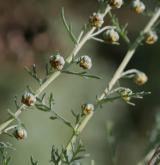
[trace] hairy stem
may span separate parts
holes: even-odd
[[[95,27],[91,27],[93,28],[90,28],[82,38],[75,46],[73,50],[69,56],[67,57],[66,62],[71,63],[73,58],[74,57],[75,57],[86,42],[90,39],[91,35],[95,32],[96,28]],[[61,72],[59,71],[55,71],[47,80],[46,82],[41,85],[41,86],[36,92],[35,96],[37,97],[52,83],[56,78],[60,76]],[[14,121],[14,118],[10,117],[10,118],[0,125],[0,134],[2,134],[3,130],[10,124]],[[14,115],[15,117],[19,117],[20,115],[23,111],[23,110],[27,108],[28,107],[23,104],[22,104],[20,108],[16,111]],[[103,13],[99,13],[103,16],[101,17],[105,17],[105,16],[111,9],[112,8],[108,5]],[[78,37],[79,38],[82,36]]]
[[[158,9],[157,9],[155,13],[146,26],[141,32],[139,36],[135,41],[130,47],[121,63],[110,81],[106,88],[102,94],[99,98],[100,101],[107,95],[114,86],[121,76],[122,73],[131,59],[135,52],[137,48],[143,40],[144,39],[144,35],[149,32],[156,22],[160,16],[160,8]],[[75,131],[77,133],[74,133],[66,146],[66,149],[69,154],[71,151],[71,147],[76,141],[77,137],[83,130],[86,126],[88,122],[89,122],[93,115],[93,113],[90,114],[85,116],[81,122],[77,125],[76,124]],[[60,165],[62,164],[61,160],[58,165]]]

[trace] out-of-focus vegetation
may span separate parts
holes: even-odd
[[[79,31],[81,27],[88,19],[89,15],[97,9],[97,0],[87,0],[89,1],[82,0],[78,1],[70,0],[67,1],[63,0],[44,0],[27,0],[7,0],[0,3],[0,92],[0,102],[1,106],[0,113],[0,122],[4,121],[7,117],[7,108],[14,109],[14,96],[17,95],[19,99],[28,84],[36,88],[36,85],[24,70],[24,66],[29,66],[34,63],[36,63],[40,72],[42,71],[46,61],[51,54],[58,50],[66,57],[71,51],[72,45],[66,33],[61,21],[60,14],[61,7],[64,6],[66,13],[73,25],[75,33]],[[81,137],[90,156],[84,164],[89,164],[91,159],[95,160],[96,164],[101,165],[111,164],[111,152],[112,146],[108,146],[108,131],[107,133],[108,124],[114,123],[114,135],[117,141],[117,151],[116,153],[118,165],[135,165],[138,161],[142,159],[150,141],[150,135],[155,127],[155,117],[160,108],[159,97],[160,85],[159,72],[159,63],[160,59],[159,55],[160,49],[159,42],[152,46],[141,46],[127,68],[137,68],[147,73],[149,80],[147,84],[142,88],[146,91],[151,91],[152,94],[137,102],[135,107],[131,107],[120,101],[107,104],[96,114],[82,134]],[[55,109],[64,116],[70,120],[71,116],[68,112],[72,109],[79,111],[80,105],[87,101],[93,100],[97,94],[102,92],[106,84],[121,61],[126,51],[126,47],[122,40],[120,46],[105,45],[91,41],[83,48],[79,54],[87,54],[93,57],[93,68],[91,72],[103,77],[103,80],[98,80],[84,79],[68,75],[61,75],[46,91],[52,91],[56,102]],[[60,122],[48,120],[50,116],[34,109],[26,112],[22,115],[22,119],[26,126],[28,131],[28,136],[27,140],[20,142],[3,135],[0,140],[10,141],[15,146],[16,150],[10,151],[12,158],[12,164],[17,165],[21,164],[26,165],[30,165],[30,156],[32,155],[43,164],[49,164],[51,148],[53,144],[60,146],[68,141],[71,133],[69,129]],[[124,24],[128,22],[128,27],[129,35],[132,40],[137,36],[140,29],[146,24],[148,17],[134,14],[127,4],[122,9],[114,12],[118,15],[120,23]],[[140,90],[131,82],[125,81],[121,82],[128,85],[136,90]],[[146,0],[145,3],[151,8],[157,4]]]

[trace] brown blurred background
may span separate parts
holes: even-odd
[[[3,122],[7,117],[7,109],[9,108],[15,111],[13,99],[16,94],[20,99],[27,85],[31,85],[35,90],[37,85],[24,70],[24,66],[30,66],[35,62],[41,75],[44,73],[44,67],[50,55],[56,51],[67,57],[72,50],[73,46],[64,28],[60,15],[61,7],[65,8],[66,17],[72,23],[75,34],[78,34],[83,24],[87,22],[90,14],[97,10],[98,4],[96,0],[82,0],[78,1],[70,0],[26,0],[6,0],[0,2],[0,94],[0,114],[0,121]],[[107,138],[106,123],[110,121],[114,122],[115,129],[114,132],[117,139],[117,165],[135,165],[142,157],[149,143],[149,136],[155,124],[155,116],[159,110],[160,82],[159,74],[160,58],[159,54],[160,50],[160,42],[158,41],[155,45],[151,46],[144,45],[139,48],[131,62],[129,63],[128,68],[136,68],[143,71],[148,75],[149,79],[148,83],[143,87],[138,87],[129,81],[121,82],[123,86],[130,87],[137,92],[143,90],[152,92],[151,96],[147,96],[142,100],[137,100],[135,108],[130,106],[121,101],[119,101],[103,106],[103,109],[97,112],[82,134],[81,137],[86,147],[87,151],[91,156],[83,163],[86,165],[90,164],[90,160],[94,159],[97,165],[111,165],[109,146],[107,144]],[[127,50],[124,42],[122,40],[120,46],[115,46],[89,41],[79,54],[80,55],[87,54],[93,57],[93,68],[90,73],[102,76],[104,80],[86,80],[81,78],[68,75],[61,75],[56,81],[52,83],[47,91],[52,91],[56,102],[55,109],[65,117],[72,120],[70,110],[73,109],[80,111],[80,107],[84,102],[94,100],[96,96],[100,94],[123,58]],[[23,114],[21,118],[28,130],[28,137],[26,141],[22,142],[17,141],[6,136],[2,136],[0,140],[11,141],[17,150],[11,151],[12,161],[11,165],[30,165],[29,159],[32,154],[41,164],[49,165],[50,151],[53,144],[59,147],[66,143],[71,135],[71,131],[58,121],[49,121],[49,114],[32,109]],[[130,9],[130,1],[124,1],[126,2],[122,9],[112,11],[118,15],[121,24],[129,23],[128,29],[131,40],[135,39],[139,32],[147,22],[149,18],[147,16],[137,15]],[[151,10],[159,4],[155,1],[145,0],[147,7]],[[109,19],[106,17],[106,24],[109,25]]]

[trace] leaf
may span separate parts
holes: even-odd
[[[6,160],[5,165],[8,165],[11,160],[11,159],[10,155]]]
[[[57,165],[57,164],[61,159],[61,155],[60,155],[58,150],[53,144],[51,152],[51,162],[55,163],[55,165]]]
[[[64,12],[64,8],[62,8],[61,13],[62,18],[63,22],[64,25],[71,38],[72,41],[76,44],[77,44],[77,40],[75,36],[72,31],[72,27],[70,23],[69,26],[66,20]]]
[[[55,116],[51,116],[50,119],[52,120],[56,120],[58,118]]]
[[[36,65],[34,64],[31,69],[27,67],[25,67],[25,69],[29,74],[32,78],[34,78],[41,86],[42,84],[42,79],[39,78],[37,74]]]
[[[52,110],[47,106],[43,104],[35,104],[35,107],[40,110],[46,112],[48,112]]]
[[[53,94],[51,93],[49,97],[49,107],[52,108],[52,106],[54,103]]]
[[[38,161],[34,161],[32,156],[31,155],[30,160],[32,165],[38,165]]]
[[[109,11],[109,15],[111,19],[111,21],[114,27],[115,25],[116,27],[116,29],[121,36],[128,45],[130,44],[130,39],[129,39],[127,30],[126,30],[128,26],[128,23],[127,23],[123,26],[121,26],[117,17],[110,12]]]
[[[91,78],[98,79],[102,79],[102,78],[96,75],[87,74],[87,72],[75,72],[67,71],[63,71],[63,73],[74,75],[86,78]]]

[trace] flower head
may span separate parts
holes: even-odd
[[[134,78],[134,82],[138,85],[144,85],[148,80],[148,78],[146,74],[142,72],[138,72],[135,76]]]
[[[26,105],[29,106],[35,105],[33,104],[36,102],[36,98],[32,93],[26,92],[22,97],[21,102]]]
[[[146,8],[144,3],[140,0],[134,0],[132,6],[134,11],[139,14],[144,12],[145,8]]]
[[[147,35],[145,42],[148,44],[150,44],[150,45],[155,43],[158,39],[158,36],[156,32],[154,31],[150,31]]]
[[[92,65],[92,61],[90,57],[86,55],[83,56],[80,56],[82,57],[78,58],[77,64],[78,62],[79,66],[83,68],[84,69],[91,69]]]
[[[115,43],[119,41],[119,34],[113,29],[108,29],[104,34],[104,36],[103,34],[104,40],[105,40],[110,43]]]
[[[123,4],[123,0],[109,0],[109,5],[113,8],[120,8]]]
[[[83,105],[82,106],[82,111],[84,115],[87,115],[93,112],[94,110],[94,105],[92,104],[88,103]]]
[[[129,102],[131,100],[131,96],[132,92],[129,88],[128,88],[124,89],[124,90],[120,92],[121,96],[124,101]]]
[[[59,71],[62,70],[65,64],[65,60],[64,59],[61,55],[57,54],[58,55],[51,56],[50,59],[50,63],[53,68],[59,70]]]
[[[103,24],[104,23],[103,16],[101,14],[97,13],[93,13],[92,17],[91,15],[89,19],[89,24],[93,27],[100,28]]]
[[[27,133],[26,129],[20,126],[21,127],[16,127],[15,129],[14,136],[17,138],[15,139],[22,140],[23,140],[27,138]]]

